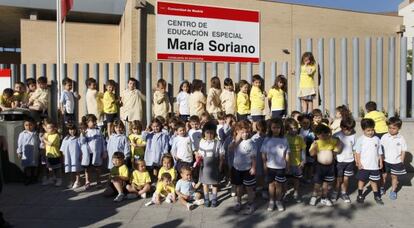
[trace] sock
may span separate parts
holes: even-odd
[[[359,190],[358,188],[358,196],[362,196],[363,192],[363,190]]]
[[[217,194],[212,193],[212,198],[211,196],[212,200],[217,200]]]
[[[372,192],[374,193],[374,197],[381,198],[381,196],[380,192],[376,191],[378,192]]]
[[[204,200],[209,201],[209,193],[208,192],[204,194]]]
[[[343,195],[346,195],[348,193],[341,191],[342,196]]]

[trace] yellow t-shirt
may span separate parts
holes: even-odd
[[[290,162],[291,165],[298,166],[301,164],[302,160],[302,151],[306,149],[306,145],[302,137],[298,136],[299,135],[293,136],[287,135],[286,138],[287,138],[290,150],[289,158]]]
[[[117,107],[116,99],[115,94],[108,91],[106,91],[103,96],[102,103],[103,101],[103,112],[109,114],[113,114],[117,113],[118,108]]]
[[[16,92],[12,95],[14,96],[14,100],[16,101],[23,102],[27,100],[28,96],[28,94],[26,93],[20,93]]]
[[[338,139],[332,137],[326,140],[322,140],[320,139],[316,140],[316,143],[318,147],[318,153],[321,151],[329,151],[338,152],[339,149],[337,145],[338,143]],[[313,148],[313,143],[310,149],[311,151]]]
[[[126,165],[124,164],[120,166],[119,167],[115,167],[115,165],[112,169],[111,167],[110,173],[111,177],[119,176],[128,178],[129,176],[129,171]]]
[[[191,116],[194,115],[200,116],[207,110],[205,109],[206,103],[206,98],[202,92],[200,91],[192,91],[194,92],[190,94],[189,99],[190,114]]]
[[[273,111],[284,110],[285,108],[285,93],[282,89],[278,89],[272,88],[268,93],[268,99],[271,99],[271,110]]]
[[[364,118],[366,118],[374,120],[375,124],[375,132],[378,133],[384,133],[388,132],[388,128],[386,122],[386,118],[384,114],[384,113],[377,111],[372,111],[365,114]]]
[[[169,173],[171,175],[172,179],[172,181],[175,181],[177,176],[176,170],[174,168],[170,168],[168,171],[165,167],[161,167],[158,173],[158,177],[159,181],[161,179],[161,175],[164,173]]]
[[[47,134],[47,133],[44,135],[45,139],[52,145],[45,145],[46,155],[46,157],[53,158],[59,158],[61,155],[59,151],[60,149],[60,139],[59,134],[56,133],[52,134]]]
[[[300,76],[300,88],[314,88],[315,86],[314,76],[316,71],[316,64],[314,65],[310,65],[304,66],[306,65],[301,65]],[[312,69],[311,70],[311,74],[308,74],[307,69],[308,68]]]
[[[260,111],[264,110],[265,106],[265,97],[263,92],[258,87],[254,86],[252,86],[252,88],[250,92],[251,110],[256,110]]]
[[[136,147],[131,144],[131,151],[132,155],[131,157],[133,160],[135,156],[139,156],[139,158],[144,159],[145,147]],[[131,143],[133,142],[138,145],[145,146],[146,144],[146,142],[142,139],[142,135],[132,134],[130,134],[129,137],[128,137]]]
[[[167,185],[165,184],[161,181],[160,180],[157,184],[155,192],[159,194],[163,197],[165,197],[169,194],[175,194],[175,189],[174,184]]]
[[[1,95],[0,98],[0,104],[4,106],[4,107],[11,108],[12,106],[12,102],[13,104],[14,99],[13,97],[6,99],[5,100],[4,95]]]
[[[237,95],[237,113],[241,115],[250,114],[250,103],[248,94],[240,92]]]
[[[148,171],[143,172],[137,171],[139,170],[134,170],[132,174],[131,180],[132,184],[134,184],[138,186],[142,186],[148,183],[151,183],[151,179],[149,174]]]

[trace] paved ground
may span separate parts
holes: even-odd
[[[412,227],[414,204],[414,193],[412,185],[413,172],[405,177],[402,188],[396,201],[389,201],[388,196],[384,197],[385,206],[378,206],[373,199],[372,193],[368,195],[365,204],[359,205],[355,202],[349,205],[339,201],[331,209],[320,205],[314,207],[301,203],[297,204],[287,200],[285,212],[266,212],[267,205],[264,200],[258,200],[258,208],[253,215],[247,216],[237,214],[232,211],[233,201],[226,190],[220,191],[221,204],[216,209],[200,207],[190,212],[178,203],[167,205],[145,207],[144,203],[148,200],[126,200],[120,203],[114,203],[111,198],[102,197],[102,188],[94,187],[87,191],[77,191],[49,186],[32,185],[27,187],[20,184],[6,184],[0,199],[0,209],[4,214],[7,220],[16,227],[130,227],[218,227],[222,228],[227,227],[378,227]],[[309,192],[304,197],[304,202],[308,202]],[[355,191],[351,196],[352,200],[355,201]],[[305,189],[310,190],[309,186]],[[355,186],[351,188],[355,190]]]

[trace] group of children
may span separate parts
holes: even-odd
[[[398,133],[402,123],[398,118],[392,117],[387,120],[383,113],[377,111],[375,102],[366,103],[367,114],[361,121],[363,135],[356,139],[355,132],[355,122],[346,106],[337,107],[335,119],[330,121],[324,117],[320,109],[311,109],[315,91],[311,86],[316,69],[313,57],[309,52],[302,57],[301,80],[299,95],[304,113],[295,111],[288,117],[286,111],[286,78],[280,74],[276,79],[273,87],[267,94],[263,87],[263,79],[258,75],[253,76],[251,86],[245,79],[238,82],[236,92],[231,78],[225,78],[223,91],[219,77],[213,77],[206,97],[203,92],[203,81],[196,79],[191,83],[187,81],[182,82],[176,100],[178,113],[171,113],[171,99],[168,94],[166,80],[159,79],[154,93],[153,106],[154,118],[145,130],[141,122],[143,96],[136,88],[137,80],[130,78],[127,88],[118,99],[115,92],[116,84],[111,80],[107,81],[105,94],[98,92],[96,80],[89,78],[86,82],[88,89],[86,94],[87,114],[78,126],[74,122],[75,99],[79,98],[72,90],[72,80],[64,79],[60,105],[65,124],[65,135],[61,138],[55,123],[45,118],[38,126],[31,120],[24,121],[24,130],[19,136],[17,152],[22,161],[28,184],[35,181],[37,166],[46,167],[49,174],[44,176],[43,184],[62,185],[62,166],[67,174],[73,175],[73,189],[81,186],[80,173],[84,172],[85,179],[84,188],[89,188],[92,182],[90,176],[92,169],[97,174],[96,181],[99,186],[101,166],[106,165],[110,172],[110,178],[104,195],[116,195],[114,201],[121,201],[125,198],[145,198],[153,192],[152,198],[146,205],[178,201],[191,210],[197,205],[216,207],[219,203],[217,194],[222,180],[228,181],[236,202],[234,209],[239,212],[243,209],[242,196],[247,192],[248,202],[244,209],[245,214],[251,214],[255,209],[256,192],[261,191],[263,197],[269,199],[268,210],[284,210],[283,200],[287,192],[286,183],[291,176],[293,184],[293,197],[296,202],[301,202],[301,183],[314,183],[314,189],[309,204],[316,205],[319,198],[322,205],[333,206],[332,200],[342,198],[347,204],[351,202],[348,191],[349,179],[358,169],[358,202],[364,202],[363,188],[368,180],[377,203],[382,204],[381,196],[385,191],[386,175],[391,172],[392,186],[389,198],[397,199],[398,176],[406,174],[403,163],[407,146],[403,136]],[[44,95],[43,78],[38,78],[38,89],[28,93],[28,102],[21,100],[20,104],[43,111],[47,105],[38,101]],[[265,103],[267,97],[272,117],[266,120]],[[11,101],[6,93],[2,95],[2,104]],[[17,87],[12,97],[19,96]],[[13,98],[13,105],[18,105],[17,98]],[[123,125],[128,122],[128,129]]]

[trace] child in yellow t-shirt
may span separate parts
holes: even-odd
[[[151,183],[151,179],[146,167],[145,161],[140,159],[141,160],[135,160],[133,164],[134,168],[134,171],[132,172],[131,181],[130,179],[131,183],[126,186],[126,188],[129,193],[127,196],[128,199],[134,199],[138,197],[139,196],[144,199],[147,195],[147,192],[149,192],[151,187],[150,185]]]
[[[286,78],[282,75],[278,75],[273,86],[270,90],[267,97],[269,100],[269,105],[271,112],[272,119],[273,118],[281,118],[286,115],[286,94],[287,90],[286,88],[287,82]]]
[[[138,120],[134,120],[136,121],[132,121],[130,126],[131,130],[132,133],[128,136],[131,146],[131,157],[132,161],[140,159],[144,159],[145,149],[146,143],[142,137],[141,133],[142,131],[142,125],[140,121]]]
[[[381,138],[384,134],[388,133],[388,127],[386,122],[387,118],[386,119],[385,114],[379,111],[377,111],[377,106],[375,102],[371,101],[370,101],[366,103],[365,107],[367,111],[367,112],[364,117],[365,118],[374,120],[375,124],[375,135],[381,139]]]
[[[250,84],[245,80],[241,80],[238,85],[239,91],[237,94],[236,102],[237,106],[237,119],[238,121],[247,120],[250,113],[250,102],[249,95],[248,90],[249,92]]]
[[[299,134],[299,125],[297,121],[292,118],[288,118],[285,122],[286,130],[287,128],[287,133],[286,137],[290,148],[289,161],[290,168],[289,169],[290,173],[293,178],[294,192],[293,196],[295,201],[300,203],[299,188],[300,180],[303,176],[303,169],[305,165],[306,161],[306,145],[303,138]]]
[[[322,196],[321,203],[327,206],[333,206],[332,201],[327,197],[330,184],[335,180],[334,153],[339,153],[342,149],[341,142],[336,138],[332,137],[330,127],[324,124],[319,124],[315,129],[315,133],[318,139],[312,144],[310,148],[310,152],[311,156],[316,156],[316,162],[314,168],[315,169],[314,174],[314,190],[310,201],[310,205],[315,206],[317,202],[320,191],[322,185]]]
[[[151,201],[146,203],[145,206],[148,206],[152,204],[161,204],[162,201],[165,201],[167,203],[171,203],[175,202],[176,198],[175,193],[175,187],[170,174],[166,172],[162,174],[157,184],[156,189],[151,200]]]
[[[205,96],[202,91],[203,89],[203,83],[202,81],[198,79],[194,79],[192,83],[192,93],[190,94],[188,102],[189,102],[190,112],[190,116],[197,115],[195,116],[201,117],[201,116],[206,110],[206,105],[207,101]]]
[[[16,107],[24,107],[27,103],[28,95],[26,92],[26,86],[21,82],[16,82],[14,86],[14,94],[13,94]]]
[[[113,132],[113,125],[114,121],[118,118],[118,101],[115,93],[116,83],[114,80],[108,80],[107,84],[106,85],[106,90],[103,96],[102,103],[103,101],[103,112],[105,115],[105,119],[107,123],[107,130],[108,136],[111,136]]]
[[[264,115],[265,103],[266,93],[263,89],[264,84],[263,82],[263,78],[259,75],[253,75],[252,82],[252,87],[250,92],[251,112],[251,116],[253,123],[253,130],[255,130],[255,122],[262,120],[264,120]]]
[[[123,192],[126,185],[126,183],[129,179],[129,172],[128,168],[124,163],[125,155],[121,152],[115,152],[112,157],[112,162],[113,166],[110,171],[110,181],[104,193],[104,194],[108,196],[112,196],[115,192],[117,195],[114,199],[115,202],[119,202],[123,200],[125,196]]]
[[[13,108],[15,107],[15,100],[13,96],[13,91],[11,88],[7,88],[3,90],[3,94],[0,97],[0,111],[1,111]]]
[[[313,108],[313,99],[315,98],[316,94],[315,81],[314,77],[316,72],[317,65],[313,55],[311,52],[305,52],[302,56],[301,60],[300,75],[299,91],[298,96],[301,101],[302,113],[309,113]]]
[[[55,184],[55,186],[62,186],[62,175],[61,171],[62,161],[62,155],[60,151],[60,137],[57,131],[55,124],[49,122],[46,126],[46,132],[43,137],[43,141],[45,146],[45,153],[47,161],[47,166],[49,173],[49,179],[48,184]]]
[[[174,182],[175,182],[177,178],[177,173],[175,169],[174,168],[174,164],[173,157],[169,154],[165,154],[162,158],[162,166],[159,171],[158,174],[158,179],[161,179],[162,174],[164,173],[168,173],[171,175],[173,183]]]

